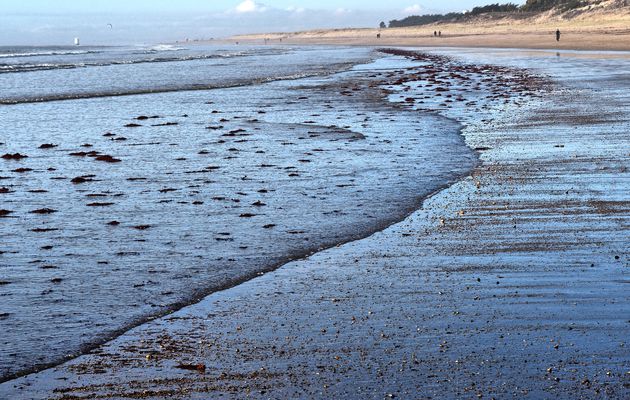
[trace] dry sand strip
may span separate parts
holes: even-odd
[[[394,30],[382,33],[380,39],[376,38],[377,30],[366,30],[359,33],[346,35],[342,33],[335,35],[321,35],[286,37],[280,42],[279,38],[265,42],[263,38],[233,38],[230,42],[234,41],[243,44],[264,44],[313,45],[397,46],[428,47],[461,47],[484,48],[515,48],[573,50],[630,51],[630,32],[610,33],[599,32],[591,33],[578,32],[572,33],[565,32],[560,41],[556,42],[554,34],[555,29],[546,29],[539,31],[484,33],[458,33],[445,31],[441,37],[436,38],[427,30],[434,29],[430,27],[416,34],[409,32],[401,32]]]
[[[629,83],[600,75],[582,83],[582,90],[558,90],[550,99],[530,106],[530,111],[506,112],[498,120],[468,124],[463,132],[469,145],[480,149],[483,162],[471,176],[427,199],[419,210],[404,221],[366,239],[329,249],[223,292],[213,294],[200,303],[137,328],[92,353],[53,369],[0,385],[0,398],[245,398],[567,398],[630,398],[630,316],[628,310],[630,183]],[[583,89],[598,80],[594,90]]]

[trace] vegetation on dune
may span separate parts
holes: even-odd
[[[469,13],[471,15],[476,15],[483,14],[491,12],[511,12],[518,11],[519,7],[515,4],[511,3],[500,4],[496,3],[490,5],[474,7]]]
[[[527,0],[525,4],[521,8],[521,10],[526,11],[545,11],[549,10],[553,8],[557,8],[562,11],[566,11],[577,8],[581,7],[586,6],[593,3],[593,1],[579,0]]]
[[[461,13],[450,13],[446,14],[430,14],[418,16],[419,15],[413,15],[405,18],[401,20],[393,20],[388,23],[390,28],[411,26],[424,25],[436,22],[453,20],[454,21],[458,20],[464,17],[465,14]]]
[[[475,7],[471,10],[463,13],[459,12],[454,12],[443,14],[413,15],[400,20],[393,20],[389,22],[389,27],[400,27],[422,25],[443,21],[456,21],[488,13],[495,13],[499,12],[503,13],[510,12],[515,12],[519,10],[519,6],[512,3],[508,3],[502,4],[496,3],[490,5]]]
[[[599,3],[601,1],[585,0],[527,0],[523,7],[512,3],[501,4],[497,3],[484,6],[476,7],[469,11],[465,12],[455,12],[444,14],[413,15],[400,20],[393,20],[389,22],[389,28],[424,25],[439,22],[455,22],[473,18],[482,14],[499,13],[543,12],[555,8],[563,12],[593,4]]]

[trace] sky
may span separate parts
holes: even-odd
[[[73,37],[80,37],[83,44],[144,44],[225,37],[240,33],[291,31],[320,28],[363,27],[377,27],[380,21],[389,21],[411,15],[467,10],[475,6],[494,3],[499,0],[451,0],[418,2],[414,0],[337,0],[102,0],[0,0],[0,45],[19,45],[72,44]]]

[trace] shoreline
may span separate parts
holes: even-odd
[[[482,151],[484,163],[476,167],[470,178],[465,178],[425,199],[421,208],[403,221],[369,237],[317,253],[303,260],[290,263],[270,274],[254,279],[227,291],[214,294],[200,303],[166,318],[135,329],[127,335],[107,345],[104,351],[85,356],[57,369],[43,374],[43,382],[36,377],[25,377],[18,385],[32,381],[44,388],[52,375],[71,376],[73,383],[58,394],[115,393],[121,397],[131,396],[139,387],[147,390],[147,397],[157,398],[168,395],[184,395],[175,388],[179,385],[187,390],[205,393],[194,381],[210,384],[213,392],[230,394],[230,384],[243,391],[247,388],[258,391],[261,397],[274,390],[289,396],[291,384],[301,387],[297,382],[308,383],[308,391],[316,397],[346,393],[354,387],[351,382],[333,380],[340,370],[353,377],[353,370],[363,371],[385,386],[381,389],[393,394],[397,375],[394,370],[400,367],[400,349],[377,356],[382,342],[406,343],[403,366],[399,375],[410,376],[410,366],[423,370],[432,365],[432,357],[437,362],[442,359],[462,376],[466,376],[466,366],[474,357],[466,342],[478,336],[464,332],[456,333],[467,325],[459,315],[480,311],[475,302],[481,303],[498,313],[497,325],[503,314],[510,314],[512,307],[505,310],[500,306],[510,298],[498,283],[516,285],[527,294],[529,278],[541,274],[548,284],[554,284],[553,275],[547,277],[546,272],[557,272],[562,276],[559,260],[578,260],[586,257],[579,252],[565,254],[564,244],[544,246],[530,241],[527,248],[518,249],[519,232],[514,232],[516,239],[501,238],[518,246],[505,251],[514,257],[500,258],[500,243],[492,243],[494,237],[511,228],[512,222],[503,220],[502,207],[490,205],[492,199],[501,202],[520,192],[518,188],[525,183],[539,189],[536,177],[528,178],[533,172],[527,164],[522,168],[502,164],[502,157],[511,160],[515,156],[494,151],[495,145],[500,151],[502,146],[516,150],[520,144],[501,143],[501,135],[506,135],[505,122],[497,124],[500,132],[494,133],[493,127],[466,127],[467,142],[471,148],[491,148]],[[435,312],[441,317],[436,321],[426,314],[426,325],[438,329],[425,332],[431,344],[430,349],[417,348],[405,340],[415,338],[408,330],[411,326],[405,318],[415,319],[415,314],[406,315],[408,311],[424,314],[414,304],[436,305]],[[504,264],[517,263],[520,252],[536,266],[542,254],[553,263],[546,268],[520,271],[507,268]],[[403,277],[415,281],[419,276],[437,287],[427,292],[423,290],[414,294],[404,294],[416,286],[406,286]],[[360,349],[345,351],[344,347],[357,345],[352,338],[358,330],[368,335],[364,338],[374,345],[362,354]],[[278,352],[285,332],[292,338],[290,342],[301,342],[304,347],[287,346],[302,350],[292,355]],[[385,365],[385,382],[361,368],[365,359],[373,363]],[[154,347],[161,333],[169,333],[175,350],[170,354]],[[531,196],[525,196],[524,200],[543,207],[538,212],[543,220],[547,215],[554,216],[557,210]],[[197,362],[203,362],[205,375],[198,372],[177,371],[176,363],[193,365]],[[130,381],[113,388],[104,384],[120,377],[119,368],[127,369]],[[479,230],[487,236],[474,236],[474,246],[480,246],[482,250],[474,250],[464,244],[470,239],[465,232]],[[483,379],[468,394],[488,393],[491,382]],[[286,376],[278,367],[288,362],[297,367],[296,376]],[[600,384],[599,380],[589,375],[588,383],[569,390],[586,390]],[[322,364],[321,378],[307,375],[314,363]],[[452,305],[443,309],[444,299],[434,291],[443,286],[447,296],[446,303]],[[261,302],[269,307],[265,316],[251,306]],[[464,350],[465,358],[453,360],[448,351]],[[552,328],[556,337],[573,335],[560,327]],[[606,267],[611,279],[618,276],[613,262]],[[486,373],[483,378],[495,376],[498,372],[489,367],[481,367]],[[551,371],[564,370],[554,356],[548,356],[554,360]],[[530,222],[524,213],[517,224],[536,224],[536,218]],[[538,159],[524,152],[524,159],[538,166]],[[466,392],[456,376],[450,376],[457,389]],[[508,303],[524,312],[530,308],[526,304]],[[540,131],[526,126],[519,128],[532,135]],[[316,342],[316,351],[312,354],[309,349],[309,339]],[[172,381],[159,379],[162,373],[178,378]],[[450,372],[437,366],[440,376],[449,376]],[[598,335],[582,326],[579,330],[587,335]],[[444,332],[443,322],[448,323],[446,330],[455,330],[456,336]],[[483,276],[482,284],[474,284],[474,276]],[[545,344],[535,345],[534,332],[531,353]],[[230,365],[229,370],[218,375],[222,365]],[[369,290],[370,299],[362,298],[362,290]],[[497,279],[497,285],[486,285],[487,279]],[[375,394],[369,383],[365,383],[367,393]],[[317,316],[314,320],[303,318],[310,312]],[[589,243],[581,241],[576,246],[592,247]],[[490,222],[482,217],[486,212],[491,212]],[[110,353],[118,354],[119,361],[111,360]],[[397,325],[404,327],[404,337],[397,338],[401,333]],[[563,346],[558,353],[563,358],[567,350]],[[472,290],[477,297],[473,300],[469,285],[478,287]],[[244,374],[248,382],[240,382],[239,374]],[[392,302],[384,296],[393,290]],[[488,343],[483,341],[476,345],[483,349]],[[403,314],[399,317],[390,312],[394,309]],[[497,332],[510,331],[509,324]],[[568,227],[559,222],[559,228],[570,229],[570,221]],[[575,392],[558,392],[566,397]],[[552,168],[551,164],[539,163],[542,167]],[[568,311],[560,300],[559,309]],[[0,394],[8,387],[0,384]],[[357,260],[361,260],[356,272],[354,266]],[[472,268],[468,263],[478,265],[481,269]],[[518,346],[519,338],[509,343]],[[430,238],[442,238],[433,244]],[[301,331],[307,338],[295,336]],[[404,390],[413,390],[399,382]],[[595,253],[590,257],[604,260]],[[200,339],[203,346],[193,346]],[[418,253],[431,253],[432,249],[438,253],[431,255]],[[564,387],[564,376],[560,384],[552,384]],[[559,146],[553,152],[563,153]],[[480,195],[483,202],[474,203]],[[317,360],[309,362],[309,354]],[[270,343],[278,344],[272,351]],[[429,358],[417,358],[418,353]],[[560,164],[555,167],[566,172]],[[506,355],[513,351],[509,345]],[[304,287],[313,291],[299,291]],[[287,325],[279,325],[279,321],[285,321]],[[410,344],[416,352],[409,352]],[[493,340],[501,341],[492,333]],[[269,352],[274,359],[269,363]],[[274,291],[285,293],[275,296]],[[508,371],[516,365],[510,363]],[[500,300],[493,300],[500,293]],[[316,287],[311,282],[320,282]],[[406,310],[405,303],[412,309]],[[503,276],[493,278],[497,273]],[[243,351],[233,351],[242,347]],[[553,296],[545,300],[552,301]]]

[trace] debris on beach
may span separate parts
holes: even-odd
[[[191,364],[181,363],[174,366],[179,369],[195,371],[200,372],[205,372],[206,370],[206,365],[201,363],[197,364]]]
[[[107,207],[115,204],[116,203],[108,202],[92,202],[94,203],[90,203],[86,204],[86,206],[91,207]]]
[[[75,152],[69,153],[70,156],[79,157],[97,157],[100,153],[101,152],[94,151],[90,151],[88,152]]]
[[[41,233],[57,231],[60,229],[58,228],[34,228],[29,230],[32,232],[39,233]]]
[[[80,176],[72,179],[70,182],[74,184],[80,184],[93,181],[92,177],[86,176]]]
[[[95,160],[110,163],[117,163],[122,161],[109,155],[100,155],[95,158]]]
[[[29,156],[18,153],[14,153],[12,154],[10,153],[6,153],[8,154],[4,154],[1,158],[5,160],[18,160],[18,161],[25,158],[29,158],[27,157]]]
[[[43,209],[38,209],[31,211],[30,212],[30,213],[35,214],[50,214],[55,213],[58,211],[53,209],[47,208],[41,208]]]

